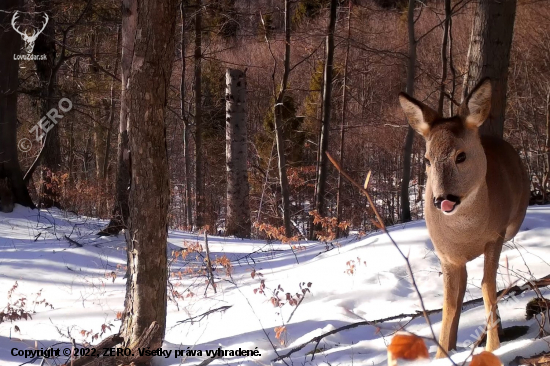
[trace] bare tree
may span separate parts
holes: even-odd
[[[342,108],[340,132],[340,160],[339,162],[342,169],[344,169],[344,151],[345,129],[347,106],[347,90],[348,68],[349,57],[351,37],[351,28],[352,6],[352,1],[350,0],[349,3],[348,13],[347,36],[346,53],[344,63],[344,68],[342,92]],[[338,170],[337,195],[336,203],[337,209],[337,221],[340,222],[342,217],[342,182],[343,184],[341,170]],[[340,229],[337,227],[337,236],[340,236]]]
[[[409,195],[409,187],[411,172],[411,156],[415,133],[413,129],[408,125],[403,155],[403,174],[400,191],[401,205],[401,222],[407,222],[411,221],[411,217]],[[408,55],[407,72],[406,93],[412,97],[414,94],[414,87],[415,71],[417,55],[416,49],[417,43],[414,26],[415,25],[414,14],[415,0],[409,0],[408,7],[408,16],[407,20],[408,28],[408,43],[409,51]]]
[[[287,90],[289,74],[291,70],[290,66],[291,34],[290,0],[285,0],[285,45],[284,66],[283,75],[278,93],[274,90],[275,97],[274,116],[274,123],[275,135],[278,157],[278,166],[282,199],[283,224],[285,229],[285,234],[288,238],[292,236],[292,232],[290,214],[290,192],[286,167],[285,144],[283,129],[283,121],[284,97]],[[274,81],[275,76],[276,60],[272,77]],[[266,30],[266,43],[270,46],[267,36]]]
[[[328,148],[331,112],[332,89],[334,48],[334,35],[336,23],[336,12],[338,4],[338,0],[331,0],[330,7],[330,14],[329,23],[326,40],[326,55],[324,69],[322,103],[322,119],[318,158],[319,158],[316,194],[316,210],[321,216],[325,216],[325,191],[327,176],[328,159],[326,153]]]
[[[504,129],[508,72],[516,9],[516,0],[480,0],[474,15],[468,58],[468,70],[464,80],[463,99],[467,96],[474,86],[484,77],[490,77],[493,83],[491,109],[491,113],[488,120],[480,128],[481,134],[490,134],[502,137]]]
[[[185,72],[186,74],[185,39],[186,9],[185,9],[187,1],[182,0],[180,5],[181,17],[181,70],[182,68],[180,83],[180,98],[181,118],[183,122],[183,145],[184,153],[185,175],[185,194],[184,192],[186,226],[191,229],[193,220],[192,216],[191,193],[191,162],[189,152],[189,120],[185,113]]]
[[[247,161],[247,148],[246,93],[246,74],[240,70],[234,69],[227,69],[226,74],[226,158],[227,180],[227,202],[226,225],[226,235],[233,235],[243,238],[249,238],[251,233],[251,226]]]
[[[123,228],[127,227],[129,216],[129,190],[131,178],[130,153],[128,131],[128,104],[127,87],[131,70],[134,47],[134,35],[136,31],[136,21],[134,18],[137,12],[137,2],[134,0],[123,0],[122,4],[123,8],[121,33],[122,37],[121,42],[121,75],[120,118],[119,125],[118,146],[117,169],[115,199],[113,213],[110,221],[107,227],[98,234],[103,235],[117,235]]]
[[[202,131],[203,127],[202,114],[202,0],[196,0],[195,33],[194,65],[195,83],[195,114],[194,118],[195,124],[195,163],[196,167],[195,174],[195,226],[199,229],[204,225],[205,203],[205,197],[203,177],[203,172]]]
[[[123,44],[134,44],[131,60],[131,65],[126,92],[128,133],[132,155],[129,228],[127,237],[128,263],[128,274],[124,312],[120,333],[124,339],[124,346],[133,349],[143,346],[144,337],[152,349],[161,346],[165,331],[167,296],[166,292],[167,278],[167,231],[170,194],[165,129],[165,117],[175,44],[175,29],[178,0],[160,2],[153,0],[126,0],[125,7],[127,27],[123,29]],[[161,52],[151,52],[151,50],[164,50]],[[146,362],[139,359],[138,364]]]

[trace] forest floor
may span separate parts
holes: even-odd
[[[317,242],[300,242],[294,250],[287,244],[218,237],[209,237],[211,257],[221,264],[231,263],[230,274],[220,265],[215,274],[216,292],[205,284],[203,252],[174,256],[174,252],[203,242],[203,236],[171,230],[169,234],[170,286],[168,307],[167,326],[163,350],[172,352],[166,357],[155,357],[154,365],[198,364],[210,358],[205,351],[222,350],[257,349],[260,356],[251,357],[227,356],[213,361],[212,365],[264,365],[318,336],[350,324],[415,313],[421,310],[416,292],[407,273],[405,262],[386,235],[376,232],[360,238],[354,234],[334,245]],[[105,221],[77,216],[65,212],[29,210],[18,206],[12,214],[0,214],[0,310],[18,320],[0,322],[0,366],[20,365],[33,359],[12,355],[12,349],[29,350],[51,347],[71,348],[71,337],[81,347],[95,343],[118,331],[124,306],[126,257],[123,236],[115,238],[95,236]],[[422,316],[413,318],[403,317],[340,331],[304,346],[283,360],[289,365],[381,365],[387,363],[387,346],[396,330],[403,329],[428,338],[431,333]],[[550,206],[531,206],[517,238],[505,245],[498,277],[499,288],[550,275]],[[409,259],[427,310],[441,308],[443,290],[439,264],[423,220],[389,228],[393,238]],[[518,356],[526,357],[550,351],[550,337],[538,340],[539,324],[536,318],[525,320],[525,308],[528,301],[536,296],[532,290],[515,297],[505,296],[498,305],[504,328],[521,326],[525,334],[504,343],[496,353],[506,366]],[[478,302],[464,307],[460,321],[458,339],[459,351],[452,356],[456,363],[465,361],[473,351],[469,346],[484,331],[484,303]],[[481,256],[468,264],[468,284],[465,301],[480,298],[483,261]],[[33,365],[60,365],[68,361],[66,356],[53,359],[35,359]],[[433,312],[430,317],[435,333],[440,333],[441,312]],[[427,340],[431,358],[437,347]],[[450,360],[438,360],[437,365],[451,365]],[[540,289],[548,297],[549,288]],[[175,350],[186,351],[176,357]],[[296,295],[305,293],[303,301]]]

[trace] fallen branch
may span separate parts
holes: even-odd
[[[511,365],[520,365],[541,366],[545,366],[550,365],[550,353],[542,353],[537,355],[529,357],[530,358],[525,358],[521,356],[516,357],[510,364]]]

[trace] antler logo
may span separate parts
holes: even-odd
[[[25,49],[28,54],[31,54],[33,51],[36,39],[42,32],[45,28],[48,22],[49,18],[47,14],[43,12],[44,21],[41,29],[32,25],[29,29],[25,29],[25,31],[21,31],[16,23],[20,12],[16,11],[12,18],[11,24],[14,30],[21,35],[23,40],[25,43]]]

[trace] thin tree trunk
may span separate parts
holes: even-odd
[[[340,132],[340,160],[339,162],[342,169],[344,169],[344,151],[345,131],[345,127],[347,111],[347,89],[348,67],[349,53],[350,49],[351,31],[352,1],[350,0],[349,3],[347,31],[347,37],[346,54],[344,64],[344,69],[342,93],[342,110]],[[337,196],[336,207],[337,215],[337,222],[340,223],[342,218],[342,183],[343,183],[341,171],[338,169]],[[337,237],[340,237],[340,228],[337,226]]]
[[[0,54],[0,179],[3,180],[0,206],[4,212],[12,212],[14,203],[33,208],[35,207],[30,197],[26,186],[23,180],[23,175],[18,161],[17,123],[17,92],[19,81],[17,76],[19,71],[19,61],[14,59],[13,55],[21,53],[21,36],[10,27],[6,27],[4,31],[0,33],[0,43],[2,47]],[[22,0],[2,0],[0,4],[0,24],[10,24],[12,12],[16,10],[21,10]]]
[[[286,168],[285,144],[283,132],[283,114],[284,104],[283,106],[284,97],[287,87],[290,70],[290,50],[291,32],[290,9],[290,0],[285,0],[285,45],[284,68],[280,89],[275,102],[274,111],[274,126],[278,157],[278,166],[282,199],[283,223],[286,237],[292,237],[290,214],[290,192]]]
[[[43,0],[38,3],[37,11],[42,11],[48,13],[49,20],[41,36],[37,38],[34,50],[37,54],[47,54],[46,60],[36,60],[35,63],[38,77],[40,81],[40,113],[42,117],[45,117],[55,104],[53,101],[56,96],[57,88],[57,78],[55,34],[55,17],[52,13],[51,3]],[[59,200],[60,196],[59,188],[52,176],[60,172],[62,163],[59,132],[59,124],[55,123],[49,132],[47,132],[47,138],[43,139],[43,150],[41,153],[42,158],[40,162],[42,167],[41,176],[41,183],[40,206],[47,208],[54,207],[61,207]]]
[[[186,13],[185,11],[186,1],[182,1],[180,5],[181,15],[181,66],[182,72],[180,82],[180,94],[181,98],[180,102],[181,112],[181,117],[184,124],[183,133],[184,165],[185,163],[185,191],[184,195],[186,218],[186,225],[188,229],[191,229],[193,222],[191,196],[191,164],[189,152],[189,122],[185,114],[185,75],[186,71],[185,44],[185,31]]]
[[[508,72],[516,9],[516,0],[479,0],[474,17],[468,56],[468,70],[464,80],[463,100],[483,77],[490,77],[492,81],[492,96],[490,116],[480,129],[480,133],[503,137],[506,103],[506,99]]]
[[[195,34],[194,66],[195,82],[195,163],[196,167],[195,172],[195,224],[198,230],[204,225],[205,207],[205,195],[203,181],[203,170],[202,133],[202,82],[202,67],[201,63],[202,55],[202,0],[196,0]]]
[[[327,37],[326,40],[326,56],[324,68],[323,87],[323,96],[322,107],[323,111],[321,133],[319,147],[319,169],[316,194],[316,210],[321,216],[325,216],[325,191],[327,176],[328,159],[326,153],[328,148],[331,113],[332,89],[333,73],[334,43],[334,37],[336,21],[336,12],[338,4],[338,0],[331,0],[330,11],[330,17]]]
[[[440,85],[440,91],[438,105],[438,111],[439,115],[442,115],[444,106],[445,92],[445,84],[447,80],[448,60],[447,54],[449,49],[448,46],[449,35],[451,18],[451,0],[445,0],[445,19],[444,24],[443,37],[441,49],[441,55],[442,73]]]
[[[135,2],[123,10],[132,12],[126,18],[136,27],[128,27],[123,30],[123,38],[133,39],[127,43],[134,44],[127,90],[128,132],[132,156],[129,229],[127,238],[128,254],[128,274],[125,306],[120,334],[124,337],[124,345],[137,353],[136,347],[143,341],[143,336],[155,323],[158,327],[147,342],[151,349],[156,349],[162,345],[165,330],[167,299],[167,230],[170,195],[169,174],[165,130],[166,107],[172,70],[175,41],[174,35],[178,0],[168,0],[161,2],[154,0],[124,0]],[[141,358],[137,364],[149,361]],[[163,50],[163,52],[151,52],[151,50]]]
[[[108,169],[110,158],[110,153],[111,137],[112,129],[114,122],[115,107],[116,105],[114,97],[115,96],[114,89],[114,80],[111,80],[110,95],[109,121],[109,126],[107,132],[107,138],[104,157],[103,166],[103,177],[106,178],[108,174]],[[117,27],[117,40],[116,53],[117,53],[114,70],[116,74],[118,72],[119,64],[119,59],[120,55],[119,53],[121,38],[121,31],[120,27]]]
[[[131,182],[131,176],[130,153],[128,131],[128,102],[127,87],[131,70],[137,19],[137,0],[123,0],[122,6],[123,10],[121,34],[121,81],[120,114],[118,143],[117,172],[115,199],[112,217],[107,227],[98,234],[101,235],[116,235],[123,229],[127,227],[129,218],[129,190]]]
[[[550,190],[550,89],[547,94],[546,107],[546,130],[545,151],[546,173],[542,183],[543,199],[543,205],[548,199],[547,195]],[[548,188],[546,187],[548,184]]]
[[[226,235],[234,235],[241,238],[250,238],[251,232],[248,173],[247,165],[248,161],[247,144],[246,97],[246,75],[242,71],[234,69],[227,69],[226,74],[226,158],[227,180],[227,201],[226,224]]]
[[[415,131],[408,125],[403,156],[403,174],[400,191],[401,205],[401,222],[407,222],[411,221],[409,186],[411,174],[411,157]],[[409,0],[408,9],[408,29],[409,49],[407,69],[407,80],[406,91],[411,97],[414,93],[414,85],[416,61],[416,48],[417,42],[415,38],[414,25],[414,10],[415,0]]]

